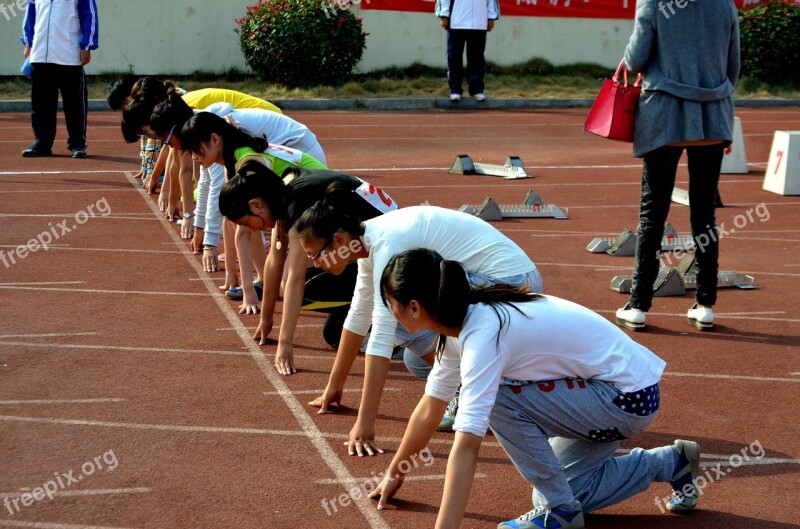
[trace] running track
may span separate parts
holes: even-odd
[[[24,161],[18,154],[31,137],[28,115],[0,114],[0,249],[8,253],[45,231],[60,234],[47,251],[39,250],[0,268],[0,501],[19,499],[0,508],[0,526],[51,529],[126,528],[366,528],[433,527],[452,435],[437,434],[430,446],[435,460],[416,469],[389,511],[379,512],[364,498],[327,514],[322,503],[385,470],[422,388],[398,362],[392,365],[378,426],[379,440],[388,453],[375,458],[348,457],[341,446],[355,418],[364,359],[357,360],[342,413],[318,417],[306,404],[324,387],[334,354],[322,341],[320,315],[302,316],[295,349],[301,373],[284,379],[271,368],[274,346],[259,347],[249,340],[257,318],[242,315],[217,291],[223,274],[204,274],[174,225],[158,218],[153,199],[138,190],[127,171],[136,170],[138,150],[121,142],[116,114],[90,114],[90,159],[76,161],[66,156],[62,119],[54,158]],[[721,268],[755,275],[756,291],[721,290],[715,332],[700,334],[684,321],[692,297],[657,298],[648,318],[649,331],[634,336],[669,362],[662,386],[662,411],[649,431],[623,448],[669,445],[677,436],[700,441],[711,479],[696,513],[685,519],[660,512],[655,499],[669,494],[668,484],[657,484],[630,500],[587,516],[587,526],[629,529],[647,527],[786,529],[796,527],[800,463],[796,403],[800,394],[800,310],[795,293],[800,275],[800,198],[779,196],[760,190],[774,130],[800,130],[800,109],[741,109],[750,173],[723,176],[720,189],[725,206],[717,218],[730,228],[739,215],[763,202],[770,219],[756,218],[721,241]],[[520,202],[529,188],[569,212],[569,220],[538,219],[506,220],[495,225],[521,245],[541,268],[547,292],[575,300],[610,318],[626,298],[608,288],[612,276],[631,273],[633,259],[588,253],[584,247],[593,237],[636,228],[640,166],[627,145],[594,138],[581,129],[586,110],[398,113],[292,112],[317,133],[333,168],[360,175],[389,191],[401,205],[429,203],[453,208],[491,196],[501,204]],[[463,527],[488,528],[530,509],[530,491],[491,436],[487,436]],[[533,179],[509,181],[487,177],[448,175],[447,169],[457,153],[469,153],[477,161],[501,164],[508,154],[520,155]],[[20,503],[23,494],[59,477],[64,484],[53,498]],[[688,208],[673,204],[670,220],[682,234],[688,231]],[[107,204],[107,216],[84,217],[81,213]],[[677,185],[686,188],[686,169],[680,168]],[[744,465],[729,456],[745,453]]]

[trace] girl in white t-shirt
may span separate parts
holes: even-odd
[[[456,433],[449,460],[437,527],[458,527],[468,500],[481,441],[489,425],[517,469],[533,487],[534,510],[501,524],[500,528],[558,527],[564,529],[583,528],[583,514],[613,504],[644,490],[653,482],[670,482],[677,494],[665,507],[676,513],[694,508],[698,497],[692,481],[699,473],[699,446],[695,442],[678,440],[674,445],[647,450],[635,449],[628,455],[612,457],[622,440],[639,434],[654,420],[659,408],[659,382],[666,363],[604,318],[582,306],[555,297],[536,294],[510,285],[475,286],[469,282],[461,263],[445,260],[435,251],[420,248],[401,253],[390,260],[382,273],[380,285],[382,299],[400,323],[411,332],[429,329],[439,333],[438,359],[428,378],[425,393],[411,417],[400,446],[373,497],[379,497],[379,510],[396,493],[411,465],[402,465],[427,446],[443,411],[460,384],[460,402],[454,426]],[[456,347],[444,346],[457,338]]]
[[[358,273],[355,291],[339,344],[336,359],[323,395],[310,403],[326,414],[330,406],[340,404],[345,382],[367,330],[371,330],[366,350],[365,373],[359,413],[347,444],[350,455],[373,455],[381,452],[375,442],[375,422],[390,361],[395,344],[432,363],[436,336],[433,331],[409,332],[398,324],[389,311],[381,302],[379,285],[380,275],[388,261],[395,255],[409,249],[420,247],[435,249],[448,257],[462,261],[471,275],[470,280],[478,284],[500,281],[526,286],[535,291],[541,291],[541,278],[533,262],[519,246],[482,219],[465,213],[433,206],[417,206],[399,209],[363,222],[348,213],[348,208],[326,200],[305,211],[298,221],[297,230],[302,246],[315,265],[334,274],[342,273],[349,262],[358,261]]]

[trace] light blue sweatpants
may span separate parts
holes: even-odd
[[[590,512],[626,499],[648,488],[652,482],[669,482],[675,469],[677,453],[672,446],[645,450],[636,448],[626,455],[612,457],[623,438],[632,438],[647,428],[657,415],[657,405],[637,413],[629,403],[623,411],[627,396],[610,383],[596,380],[561,379],[518,386],[501,385],[490,421],[491,429],[521,475],[534,486],[533,503],[537,507],[551,508],[579,500],[585,513]],[[658,399],[657,388],[653,394],[643,394],[640,400]],[[634,396],[634,404],[640,401]]]

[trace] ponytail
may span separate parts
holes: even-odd
[[[223,147],[223,157],[228,175],[236,174],[235,150],[242,147],[248,147],[259,153],[265,152],[268,148],[267,138],[254,136],[243,129],[237,128],[221,117],[209,112],[200,112],[187,118],[181,125],[180,136],[182,149],[200,154],[202,150],[202,143],[209,142],[213,133],[218,135],[222,139]]]
[[[363,200],[341,182],[335,182],[328,186],[325,197],[303,213],[297,222],[297,230],[301,238],[312,237],[332,241],[334,233],[342,231],[350,234],[354,239],[363,236],[362,218],[359,213],[363,208],[357,201]]]
[[[501,326],[495,338],[499,347],[500,331],[505,325],[508,318],[506,304],[531,301],[541,298],[526,288],[500,283],[478,286],[470,283],[465,270],[459,262],[446,260],[432,249],[418,248],[403,252],[392,257],[383,271],[381,278],[381,299],[388,308],[388,297],[393,297],[401,306],[406,306],[415,299],[428,313],[434,321],[444,327],[453,328],[460,328],[463,324],[469,305],[480,303],[490,304],[497,316]],[[440,356],[444,350],[445,336],[440,334],[437,345],[437,352]]]

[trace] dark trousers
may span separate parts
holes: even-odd
[[[700,235],[704,246],[697,245],[696,260],[698,269],[696,299],[700,305],[711,306],[716,302],[719,245],[716,228],[714,200],[717,192],[724,149],[722,145],[689,147],[663,147],[645,154],[641,191],[640,219],[636,252],[636,260],[630,300],[631,306],[646,311],[652,306],[653,288],[660,264],[660,255],[664,226],[669,212],[679,159],[685,148],[688,158],[690,217],[692,233],[696,243]]]
[[[55,139],[59,90],[61,94],[68,135],[68,149],[86,149],[86,132],[88,101],[88,96],[83,67],[44,63],[33,63],[32,68],[32,81],[31,98],[32,112],[31,117],[33,130],[36,140],[32,146],[41,151],[51,151]]]
[[[447,51],[448,81],[450,93],[463,94],[462,83],[464,75],[463,56],[466,46],[467,64],[466,72],[470,95],[484,92],[485,62],[484,54],[486,43],[486,30],[469,30],[449,29],[447,33]]]
[[[306,281],[302,309],[325,313],[329,314],[323,328],[323,336],[326,342],[334,348],[338,347],[345,319],[349,310],[355,288],[358,270],[356,262],[350,262],[341,275],[335,275],[317,268],[308,268],[306,272]]]

